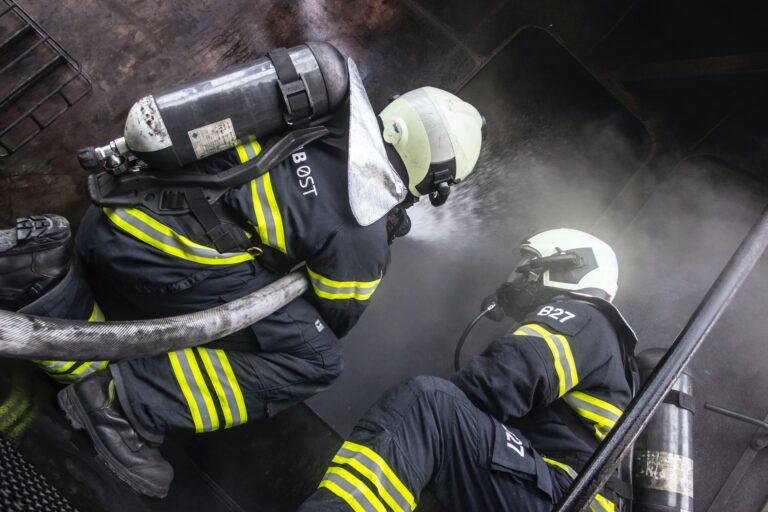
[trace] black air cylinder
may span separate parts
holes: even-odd
[[[285,98],[302,86],[306,88],[311,106],[311,119],[316,120],[335,112],[346,101],[349,79],[346,61],[334,46],[323,42],[310,42],[287,50],[300,79],[280,87],[274,64],[269,57],[264,57],[246,66],[206,79],[142,98],[133,105],[128,116],[123,140],[118,139],[115,144],[121,153],[129,151],[156,170],[173,170],[215,153],[234,147],[249,135],[259,137],[286,131],[290,126]]]
[[[633,470],[634,495],[633,512],[654,512],[693,511],[693,411],[692,380],[689,374],[683,372],[674,384],[672,389],[635,443],[634,447]],[[665,354],[665,349],[650,349],[638,354],[637,359],[642,381],[644,382]]]

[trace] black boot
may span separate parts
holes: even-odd
[[[114,473],[118,477],[138,492],[148,496],[161,498],[166,496],[173,477],[173,468],[161,455],[156,445],[141,437],[128,420],[116,396],[114,381],[108,370],[98,372],[78,383],[69,385],[58,393],[58,403],[75,429],[84,428],[91,437],[98,455]]]
[[[62,278],[69,268],[72,248],[71,237],[68,220],[57,215],[47,214],[17,219],[15,228],[0,231],[0,309],[16,311],[42,295]]]

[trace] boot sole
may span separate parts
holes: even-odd
[[[113,457],[107,448],[99,438],[82,405],[70,385],[58,392],[57,399],[59,406],[64,412],[67,419],[73,428],[77,430],[83,429],[87,431],[94,445],[98,460],[108,467],[112,473],[134,490],[149,497],[160,498],[166,497],[168,490],[155,487],[143,480],[139,480],[127,471],[123,465]]]

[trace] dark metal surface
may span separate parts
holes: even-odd
[[[668,80],[673,79],[707,77],[723,75],[732,75],[756,73],[768,73],[768,53],[723,56],[676,61],[636,64],[620,72],[615,78],[622,81]]]
[[[764,429],[768,429],[768,422],[762,421],[740,413],[708,403],[704,404],[705,409],[715,412],[719,414],[751,424],[760,427]]]
[[[86,95],[91,89],[90,79],[83,73],[78,63],[37,23],[13,0],[3,0],[6,8],[0,14],[0,27],[7,29],[13,22],[8,22],[10,17],[23,25],[0,42],[0,76],[14,87],[9,91],[4,91],[0,101],[0,157],[7,157],[25,145]],[[33,58],[38,48],[47,48],[49,57],[38,55]],[[35,42],[26,46],[23,41],[34,36]],[[67,71],[59,72],[64,67]]]
[[[736,465],[732,468],[728,477],[721,487],[708,508],[708,512],[718,512],[728,510],[729,503],[732,497],[739,487],[758,453],[768,446],[768,432],[764,429],[757,430]],[[768,415],[764,420],[768,423]]]
[[[558,505],[557,511],[587,510],[598,489],[607,481],[627,448],[637,437],[692,357],[750,273],[768,244],[768,205],[763,212],[700,304],[683,330],[611,432],[573,483],[567,495],[562,498]]]

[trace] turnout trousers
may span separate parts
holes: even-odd
[[[301,512],[329,511],[362,512],[409,511],[414,509],[424,488],[429,484],[444,511],[550,511],[571,481],[564,468],[548,461],[535,451],[519,430],[506,427],[473,405],[457,387],[448,381],[433,377],[416,377],[389,391],[365,415],[336,455],[318,489],[300,508]]]
[[[107,368],[113,374],[119,399],[134,427],[149,440],[159,440],[164,431],[179,429],[206,432],[239,425],[248,421],[268,417],[325,389],[340,374],[342,367],[342,349],[339,341],[314,308],[304,298],[299,298],[250,327],[204,346],[146,358],[116,361],[38,361],[54,378],[65,383],[76,382],[96,371]],[[124,302],[135,318],[149,318],[193,312],[219,305],[257,290],[276,279],[252,261],[214,272],[196,284],[175,293],[125,293],[118,284],[99,279],[95,295],[110,294],[105,303],[114,306]],[[100,321],[104,319],[91,287],[83,272],[73,265],[73,271],[50,292],[25,308],[22,312],[60,318]]]

